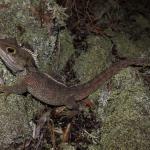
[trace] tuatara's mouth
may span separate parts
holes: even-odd
[[[7,54],[0,48],[0,57],[2,60],[6,65],[13,73],[22,72],[24,69],[15,62],[12,57]]]

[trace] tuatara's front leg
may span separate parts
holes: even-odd
[[[20,81],[15,84],[10,86],[6,85],[0,85],[0,93],[4,93],[9,94],[13,93],[18,94],[22,94],[26,92],[27,92],[27,88],[25,82],[24,81]]]

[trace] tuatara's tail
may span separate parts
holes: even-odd
[[[73,90],[75,94],[75,99],[77,100],[81,100],[85,98],[92,93],[107,81],[113,76],[119,72],[120,70],[129,66],[150,66],[150,59],[142,59],[138,58],[140,59],[129,59],[121,60],[118,62],[111,65],[101,73],[98,75],[93,79],[88,82],[87,83],[72,87]]]

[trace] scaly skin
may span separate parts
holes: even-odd
[[[31,54],[24,49],[20,47],[15,43],[9,40],[5,39],[0,39],[0,57],[9,69],[16,73],[26,70],[26,74],[21,77],[23,78],[14,85],[10,86],[1,86],[0,88],[0,92],[12,93],[21,94],[27,92],[31,93],[34,97],[43,102],[49,105],[56,106],[65,106],[70,109],[77,109],[78,107],[77,102],[86,98],[114,75],[118,73],[120,70],[129,66],[135,65],[137,66],[150,65],[150,60],[146,59],[130,59],[120,60],[120,61],[109,66],[108,68],[98,75],[92,80],[84,84],[79,85],[71,87],[68,87],[54,79],[50,76],[40,72],[35,66],[35,63],[33,58]]]

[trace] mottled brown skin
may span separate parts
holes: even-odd
[[[70,109],[78,109],[78,107],[77,102],[81,100],[85,99],[92,93],[102,85],[114,75],[116,74],[123,68],[134,65],[140,65],[138,66],[148,65],[150,64],[150,60],[142,59],[129,59],[121,60],[118,62],[113,64],[97,76],[92,80],[84,84],[79,85],[71,87],[68,87],[52,78],[52,77],[46,74],[42,73],[35,67],[35,63],[33,58],[31,54],[30,54],[22,48],[20,47],[15,43],[8,41],[10,40],[4,39],[6,40],[0,40],[0,56],[1,58],[8,67],[11,70],[15,73],[21,72],[22,71],[26,71],[26,74],[21,77],[23,78],[14,85],[10,86],[1,86],[0,88],[0,92],[12,93],[21,94],[27,92],[31,93],[34,97],[43,102],[49,105],[56,106],[65,106]],[[8,50],[8,47],[11,48],[11,51]],[[14,52],[12,52],[13,50],[14,48]]]

